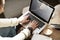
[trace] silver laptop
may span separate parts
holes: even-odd
[[[22,17],[26,15],[30,15],[29,18],[31,21],[34,20],[38,21],[39,23],[38,27],[33,31],[33,35],[35,33],[39,33],[46,27],[47,23],[49,23],[50,20],[52,16],[54,10],[55,9],[43,1],[37,0],[31,0],[29,11],[24,14],[21,16],[21,21],[22,19]],[[28,23],[27,25],[29,25]]]

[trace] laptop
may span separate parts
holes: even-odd
[[[35,33],[39,33],[46,27],[47,23],[49,23],[50,20],[54,11],[54,8],[48,4],[43,1],[37,0],[31,0],[29,11],[27,12],[21,16],[21,20],[22,20],[24,16],[29,15],[29,19],[32,21],[33,20],[37,20],[35,21],[39,22],[39,24],[37,28],[33,31],[33,35]],[[28,24],[26,26],[30,24],[28,22]]]

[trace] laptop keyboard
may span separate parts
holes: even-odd
[[[43,27],[43,25],[44,25],[46,24],[42,22],[38,19],[29,13],[26,15],[29,15],[29,18],[32,22],[32,20],[36,20],[37,21],[39,25],[38,26],[39,29]]]

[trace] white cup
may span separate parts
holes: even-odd
[[[46,29],[44,32],[45,35],[51,35],[53,32],[54,31],[50,29]]]

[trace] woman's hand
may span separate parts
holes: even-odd
[[[28,23],[30,20],[28,19],[29,17],[29,15],[26,16],[25,17],[24,15],[23,20],[19,21],[19,23],[24,24]]]
[[[33,21],[29,23],[28,27],[32,27],[33,31],[38,25],[38,22],[35,20],[33,20]]]

